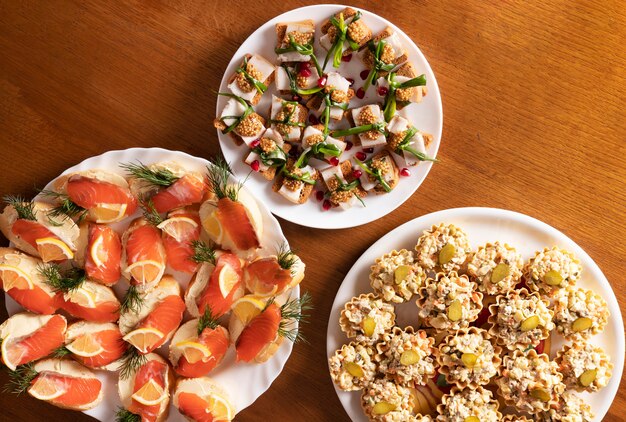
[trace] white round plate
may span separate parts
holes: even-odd
[[[475,248],[480,245],[498,240],[509,244],[517,249],[527,261],[537,250],[556,245],[571,251],[578,257],[583,267],[583,276],[578,286],[594,290],[606,300],[611,314],[608,324],[603,332],[592,338],[593,344],[604,348],[614,365],[613,373],[608,386],[594,394],[584,393],[580,395],[592,408],[595,415],[594,421],[600,422],[609,409],[618,390],[624,363],[624,334],[623,323],[619,305],[610,284],[597,265],[582,248],[564,234],[552,227],[534,218],[512,211],[489,208],[458,208],[436,212],[411,220],[388,233],[366,250],[349,271],[335,297],[330,316],[327,334],[327,353],[329,358],[348,340],[339,327],[339,317],[344,304],[360,294],[372,291],[369,282],[370,267],[378,257],[394,249],[404,248],[412,251],[422,231],[442,222],[455,224],[468,234],[471,246]],[[345,410],[354,422],[368,422],[360,404],[360,392],[345,392],[334,387]],[[397,307],[399,324],[403,326],[415,324],[417,317],[417,311],[414,299],[408,303]],[[551,348],[551,356],[561,347],[562,341],[555,336]]]
[[[358,203],[348,210],[337,208],[323,213],[321,202],[316,201],[314,194],[305,204],[295,205],[272,190],[272,183],[255,173],[250,176],[247,185],[261,201],[265,203],[272,213],[296,224],[317,228],[332,229],[353,227],[373,221],[384,216],[397,208],[413,194],[426,177],[432,165],[430,162],[422,162],[418,166],[410,168],[411,176],[403,177],[392,192],[382,195],[367,195],[365,208]],[[428,62],[414,42],[401,30],[392,23],[377,15],[359,8],[362,13],[362,19],[371,27],[374,36],[389,26],[398,33],[409,55],[409,61],[413,63],[418,73],[426,74],[428,93],[421,103],[409,105],[399,113],[408,118],[416,127],[424,132],[433,134],[434,140],[428,151],[429,155],[435,157],[440,145],[443,116],[440,94],[436,80]],[[322,66],[326,52],[319,44],[321,22],[347,7],[340,5],[313,5],[292,10],[274,18],[264,24],[245,40],[234,55],[225,72],[220,85],[220,92],[229,92],[227,86],[228,80],[242,62],[244,55],[257,53],[271,61],[277,59],[274,51],[276,40],[275,23],[313,19],[316,24],[315,50]],[[224,135],[218,130],[218,136],[224,156],[231,165],[236,176],[242,179],[250,173],[250,167],[242,161],[247,154],[245,145],[237,146],[228,135]],[[365,68],[358,56],[354,53],[352,59],[349,63],[343,62],[338,71],[345,77],[351,77],[356,81],[352,87],[356,91],[364,82],[359,75]],[[263,116],[268,116],[272,94],[276,92],[273,83],[255,108]],[[364,99],[353,98],[350,104],[354,107],[383,101],[376,95],[374,87],[370,87]],[[219,116],[228,98],[218,95],[215,115]],[[343,154],[341,158],[344,161],[362,148],[355,146],[352,150]],[[326,66],[326,71],[332,71],[332,62]]]
[[[284,341],[275,355],[264,364],[249,364],[243,363],[235,364],[235,356],[234,347],[230,348],[223,362],[208,375],[225,389],[237,412],[249,406],[262,394],[266,391],[281,372],[291,353],[293,345],[288,341]],[[85,160],[79,164],[64,171],[61,175],[92,169],[101,169],[125,175],[124,170],[119,167],[119,163],[128,163],[140,161],[144,164],[173,161],[192,171],[204,172],[209,162],[204,159],[194,157],[185,153],[157,148],[131,148],[126,150],[112,151]],[[98,378],[103,382],[104,398],[101,404],[85,413],[101,421],[113,421],[118,408],[121,404],[117,391],[118,372],[96,371]],[[261,256],[275,253],[274,247],[287,241],[277,220],[261,202],[257,200],[263,219],[264,228],[261,242],[264,247],[258,252]],[[10,315],[24,310],[5,293],[6,308]],[[191,275],[171,271],[169,267],[166,272],[174,275],[184,290],[187,286]],[[139,210],[136,215],[112,226],[118,233],[122,233],[133,219],[141,214]],[[187,421],[171,403],[168,421]],[[128,284],[123,278],[114,287],[119,298],[123,296]],[[168,343],[156,351],[167,359]],[[291,291],[293,297],[299,297],[299,285]],[[52,189],[52,181],[44,189]],[[185,312],[185,320],[191,319]]]

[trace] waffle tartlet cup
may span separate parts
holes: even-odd
[[[460,416],[462,420],[471,416],[477,416],[481,422],[499,421],[503,418],[499,408],[499,403],[494,397],[491,391],[479,386],[475,389],[468,388],[464,389],[454,386],[449,393],[443,396],[442,401],[437,407],[438,415],[435,421],[442,422],[450,422],[458,420],[449,418],[446,414],[447,407],[451,405],[454,400],[460,396],[464,397],[466,401],[475,404],[469,414]],[[459,410],[467,408],[471,406],[455,406],[455,409]],[[481,402],[485,399],[489,399],[487,403]]]
[[[537,291],[550,297],[563,288],[574,286],[576,282],[580,279],[582,271],[582,266],[579,260],[569,251],[554,246],[551,248],[546,247],[541,251],[537,251],[533,257],[529,259],[523,269],[523,276],[526,283],[531,291]],[[561,278],[560,284],[555,284],[558,280],[557,276]]]
[[[419,238],[415,247],[416,255],[416,262],[427,271],[440,272],[460,271],[465,269],[470,247],[467,234],[461,229],[453,224],[440,223],[439,225],[433,225],[430,230],[425,230]],[[449,244],[454,245],[454,253],[450,254],[451,258],[442,264],[440,254],[443,248]]]
[[[405,328],[394,327],[391,332],[385,335],[382,341],[376,344],[376,352],[375,359],[378,363],[379,372],[396,383],[422,385],[435,374],[435,365],[437,349],[434,345],[435,339],[428,336],[424,330],[415,330],[411,325]],[[414,359],[418,357],[418,362],[407,364],[401,361],[406,357]],[[410,345],[406,346],[408,341]]]
[[[410,300],[417,292],[427,278],[426,271],[415,262],[413,252],[402,248],[400,251],[394,250],[376,259],[375,264],[371,266],[370,279],[370,284],[375,293],[379,294],[385,301],[396,303],[402,303]]]
[[[544,412],[538,414],[537,420],[543,422],[551,422],[555,421],[570,422],[592,422],[595,416],[592,411],[590,406],[581,398],[572,392],[567,390],[560,398],[558,405]]]
[[[603,331],[608,322],[610,314],[606,301],[599,295],[591,290],[576,288],[569,288],[556,295],[554,302],[554,320],[557,331],[568,340],[573,341],[585,340]],[[588,319],[589,327],[583,330],[575,330],[576,321],[580,318]],[[580,302],[584,302],[584,306],[580,306]]]
[[[505,294],[514,289],[521,279],[524,260],[514,247],[496,241],[478,247],[476,251],[470,254],[467,265],[467,273],[471,279],[477,283],[479,291],[489,295]]]
[[[361,396],[361,405],[364,412],[370,421],[381,421],[381,422],[410,420],[411,416],[410,391],[407,387],[384,378],[373,380],[364,390]],[[389,411],[384,413],[380,413],[380,409],[376,409],[376,406],[385,406],[379,403],[385,403],[389,404]]]
[[[527,416],[521,415],[514,415],[510,414],[508,415],[504,415],[502,419],[502,422],[533,422],[529,419],[525,417]]]
[[[344,345],[339,349],[335,353],[329,360],[330,376],[337,387],[344,391],[355,391],[360,390],[368,385],[377,376],[377,364],[374,359],[375,353],[375,348],[371,345],[365,343],[351,342]],[[354,366],[350,367],[350,365],[357,365],[356,369]],[[363,375],[358,374],[359,370]]]
[[[437,273],[434,279],[427,279],[425,285],[420,288],[418,298],[416,302],[419,316],[425,324],[438,330],[456,330],[469,327],[470,323],[476,320],[482,309],[483,294],[477,291],[476,283],[470,281],[466,275],[459,275],[454,271],[449,273]],[[456,306],[459,310],[461,318],[451,318],[452,308]],[[449,293],[440,290],[447,284],[452,286]],[[460,306],[453,305],[456,301]],[[442,309],[440,304],[444,305]]]
[[[547,354],[539,354],[532,348],[526,353],[520,350],[515,350],[512,355],[505,356],[499,371],[499,376],[495,381],[498,393],[504,401],[506,405],[515,407],[519,411],[530,413],[549,410],[550,408],[558,405],[559,398],[565,390],[565,386],[562,381],[563,376],[558,370],[558,366],[555,362],[551,362]],[[551,377],[550,382],[545,378],[549,375]],[[526,365],[531,362],[530,368]]]
[[[489,305],[489,314],[488,321],[491,326],[488,333],[495,339],[497,344],[511,350],[523,350],[529,347],[536,347],[541,341],[548,338],[555,324],[552,321],[553,315],[548,300],[541,297],[538,292],[529,293],[527,289],[524,288],[512,291],[505,295],[500,295],[496,297],[496,303]],[[510,306],[517,301],[530,301],[537,309],[542,311],[544,323],[541,323],[542,318],[536,313],[531,315],[523,316],[521,309],[511,316],[511,323],[516,323],[517,328],[510,324],[504,325],[499,322],[500,309],[505,306]],[[525,330],[522,328],[526,320],[535,316],[539,319],[540,323],[531,329]],[[518,312],[522,314],[522,318],[518,320]]]
[[[340,315],[339,324],[342,331],[346,334],[348,338],[355,338],[359,341],[371,344],[382,339],[383,335],[390,330],[395,324],[395,309],[392,305],[385,302],[378,296],[372,293],[362,294],[357,297],[353,297],[350,301],[346,303]],[[374,330],[370,337],[364,332],[363,325],[363,320],[367,317],[373,318],[375,323]],[[360,302],[368,302],[373,307],[367,314],[355,315],[359,311],[358,306]],[[384,323],[381,330],[380,323]]]
[[[563,375],[563,381],[568,390],[595,392],[606,386],[611,378],[613,366],[604,350],[599,347],[595,347],[589,343],[583,341],[575,343],[571,345],[565,345],[558,351],[554,360],[559,366],[560,371]],[[586,371],[596,371],[591,382],[587,386],[583,385],[583,381],[588,382],[590,378],[586,380],[580,378],[586,373],[588,378],[592,373]],[[589,362],[585,362],[585,357],[589,355],[595,355],[593,360]],[[582,358],[582,363],[575,362]]]
[[[482,385],[488,384],[492,378],[496,376],[502,361],[501,357],[502,349],[500,346],[493,344],[492,336],[486,330],[474,327],[461,329],[454,333],[447,336],[438,346],[437,361],[439,368],[439,373],[444,375],[447,383],[453,385],[461,389],[470,388],[475,389]],[[489,362],[481,362],[480,368],[487,372],[481,379],[471,379],[461,380],[456,377],[452,371],[457,366],[467,369],[474,376],[474,369],[482,356],[476,353],[468,352],[478,357],[476,361],[472,367],[467,367],[456,353],[444,352],[445,347],[450,347],[450,343],[461,337],[469,335],[479,336],[483,342],[488,342],[493,354]]]

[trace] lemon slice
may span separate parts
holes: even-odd
[[[181,242],[185,239],[185,235],[193,231],[198,227],[198,223],[189,217],[180,216],[178,217],[173,217],[163,221],[157,227],[169,235],[177,241]]]
[[[167,396],[166,391],[151,378],[147,383],[143,385],[140,389],[131,396],[133,399],[142,404],[147,406],[151,406],[156,405],[162,402]]]
[[[162,332],[156,329],[147,327],[145,328],[140,328],[132,331],[122,338],[136,348],[141,352],[146,353],[165,336]]]
[[[209,398],[209,404],[208,409],[211,415],[215,421],[231,421],[234,415],[231,406],[227,400],[221,396],[217,395],[214,395]]]
[[[2,281],[4,290],[7,292],[13,288],[17,288],[21,290],[30,290],[34,288],[34,284],[30,276],[24,272],[24,271],[17,267],[5,264],[0,264],[0,278]]]
[[[278,289],[278,285],[275,284],[271,287],[261,281],[261,280],[257,279],[252,283],[247,283],[246,285],[250,291],[257,295],[264,296],[271,296],[275,295]]]
[[[4,339],[1,344],[1,356],[3,361],[7,368],[14,371],[19,364],[26,350],[21,348],[13,348],[9,347],[15,342]]]
[[[177,343],[176,347],[183,349],[182,354],[190,364],[193,364],[202,361],[206,362],[211,355],[211,353],[207,346],[197,342],[191,341],[182,341],[184,342]]]
[[[243,297],[239,299],[234,303],[232,308],[233,312],[237,317],[241,321],[246,325],[256,316],[259,315],[266,305],[264,301],[255,296],[249,295]]]
[[[71,343],[65,346],[69,351],[78,356],[85,357],[91,357],[96,356],[104,352],[104,348],[96,341],[92,335],[88,334],[79,337]]]
[[[203,226],[207,233],[214,242],[221,244],[222,240],[223,232],[222,228],[221,223],[217,217],[216,211],[214,211],[206,217],[203,222]]]
[[[111,223],[119,221],[124,218],[127,208],[127,204],[118,204],[100,203],[90,210],[90,213],[95,222],[100,223]]]
[[[57,238],[51,237],[36,239],[37,248],[43,262],[58,261],[74,258],[74,254],[67,244]]]
[[[47,377],[46,378],[45,374],[37,377],[36,381],[34,383],[28,390],[29,394],[38,399],[46,401],[55,399],[61,396],[67,392],[62,385],[57,384],[54,380]]]
[[[236,271],[229,265],[225,264],[222,268],[218,277],[219,285],[222,296],[225,298],[229,295],[235,285],[240,279],[240,278]]]
[[[145,260],[143,261],[139,261],[127,267],[127,270],[136,281],[141,284],[144,284],[156,282],[161,279],[165,270],[165,264],[152,260]]]
[[[104,248],[104,239],[101,234],[93,243],[90,249],[90,256],[92,260],[96,267],[100,267],[104,266],[108,256],[106,251]]]
[[[64,294],[65,299],[85,308],[96,308],[96,296],[95,292],[90,291],[84,288],[77,288],[79,289],[72,290]]]

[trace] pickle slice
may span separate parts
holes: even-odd
[[[406,280],[410,273],[411,267],[407,265],[402,265],[398,267],[397,267],[394,272],[394,280],[396,284],[399,284]]]
[[[532,390],[531,389],[530,394],[531,396],[543,402],[547,402],[550,401],[551,397],[549,393],[549,392],[544,389],[540,388],[536,388]]]
[[[365,335],[369,337],[373,336],[374,333],[376,328],[376,324],[375,320],[371,317],[366,317],[363,321],[363,331]]]
[[[510,272],[510,266],[506,264],[502,263],[499,263],[493,270],[491,276],[491,282],[495,284],[499,283],[502,280],[508,276]]]
[[[461,319],[462,317],[462,307],[461,302],[457,299],[452,302],[449,306],[447,310],[447,314],[448,318],[452,321],[457,321]]]
[[[400,363],[403,365],[411,365],[416,363],[420,360],[419,357],[418,353],[414,350],[408,350],[404,352],[403,352],[400,359]]]
[[[580,317],[575,320],[572,324],[572,330],[575,332],[580,332],[589,329],[592,325],[592,321],[590,318],[584,317]]]
[[[469,416],[464,419],[464,422],[480,422],[480,419],[476,416]]]
[[[456,247],[452,244],[449,243],[445,245],[442,248],[439,253],[438,260],[439,264],[446,264],[450,262],[453,258],[456,252]]]
[[[526,332],[534,329],[538,327],[540,320],[538,316],[534,315],[525,319],[521,324],[521,330],[522,332]]]
[[[557,271],[553,270],[547,272],[544,276],[544,282],[549,285],[552,286],[558,286],[562,283],[563,279],[562,275]]]
[[[583,387],[587,387],[593,383],[597,376],[597,369],[590,369],[592,370],[587,370],[582,373],[578,378],[580,383]]]
[[[364,372],[360,365],[359,365],[354,362],[345,362],[344,364],[344,368],[346,369],[348,373],[354,377],[360,378],[364,377]]]
[[[396,410],[397,406],[391,403],[386,402],[382,401],[384,402],[379,402],[374,405],[373,409],[373,413],[377,415],[384,415],[390,412]]]
[[[463,353],[461,357],[461,360],[466,367],[471,368],[475,365],[478,358],[479,357],[475,354],[471,353]]]

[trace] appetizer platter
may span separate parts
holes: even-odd
[[[608,281],[594,262],[579,246],[561,232],[533,218],[510,211],[486,208],[460,208],[437,212],[414,219],[393,230],[374,244],[360,257],[346,276],[335,298],[329,321],[327,343],[330,375],[344,408],[353,421],[425,420],[434,421],[561,420],[602,421],[618,390],[624,363],[624,330],[619,306]]]
[[[242,178],[249,175],[249,185],[274,214],[298,224],[318,228],[341,228],[357,226],[384,216],[399,206],[415,192],[437,159],[442,127],[441,99],[434,75],[426,59],[412,40],[392,23],[368,11],[337,5],[316,5],[292,10],[265,23],[244,42],[234,55],[224,74],[217,96],[215,125],[223,153],[232,166],[235,175]]]
[[[232,174],[221,158],[211,162],[182,153],[155,148],[132,148],[87,159],[50,182],[33,201],[7,195],[0,217],[0,228],[12,245],[0,249],[0,279],[10,317],[0,325],[2,363],[9,369],[12,383],[8,388],[61,407],[81,411],[101,421],[180,421],[229,420],[259,397],[280,373],[299,335],[299,322],[308,308],[309,295],[300,295],[299,284],[304,277],[305,265],[290,249],[277,221]]]

